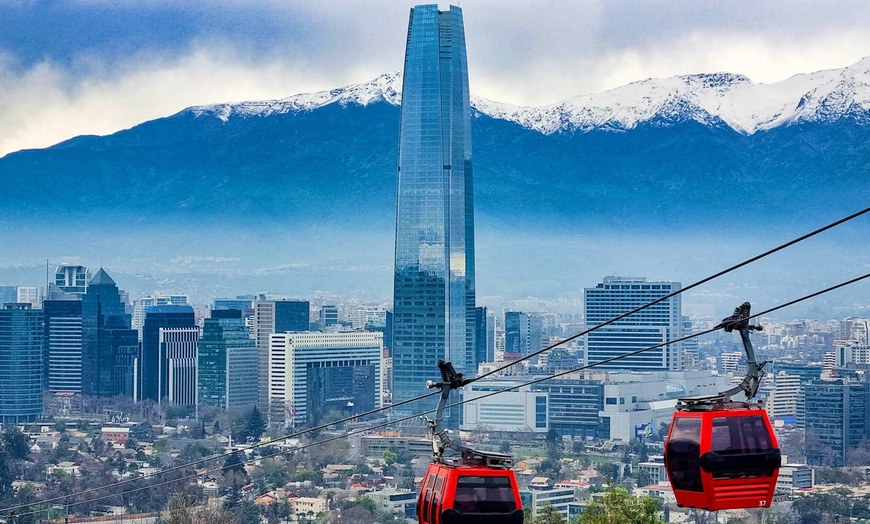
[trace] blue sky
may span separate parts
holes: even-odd
[[[215,0],[206,4],[155,0],[72,0],[66,1],[0,0],[0,155],[23,148],[45,147],[79,134],[106,134],[198,104],[276,98],[366,81],[385,71],[401,70],[409,2]],[[461,3],[465,16],[472,92],[499,101],[531,105],[550,103],[574,95],[600,91],[645,78],[704,72],[726,71],[744,74],[757,81],[774,82],[800,72],[847,66],[870,54],[869,2],[722,0],[538,0],[467,0]]]

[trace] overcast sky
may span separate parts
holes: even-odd
[[[0,155],[20,149],[45,147],[79,134],[106,134],[198,104],[277,98],[367,81],[384,72],[401,70],[410,1],[400,0],[372,2],[327,0],[212,0],[207,3],[160,0],[0,0]],[[870,1],[776,0],[466,0],[461,3],[465,19],[471,89],[475,94],[499,101],[527,105],[551,103],[570,96],[601,91],[640,79],[704,72],[726,71],[743,74],[758,82],[776,82],[797,73],[848,66],[870,54]]]

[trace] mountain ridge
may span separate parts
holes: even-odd
[[[552,104],[537,106],[518,106],[472,96],[472,106],[475,111],[497,119],[507,120],[544,134],[563,132],[587,132],[595,130],[626,130],[657,119],[668,121],[690,119],[706,125],[725,125],[745,135],[802,122],[829,121],[850,116],[862,123],[870,122],[870,56],[850,66],[795,75],[783,81],[766,84],[753,82],[746,76],[729,73],[704,73],[638,81],[600,93],[575,96]],[[366,105],[380,101],[399,106],[401,99],[402,77],[399,72],[381,74],[371,81],[320,92],[300,94],[274,100],[194,106],[181,111],[198,117],[213,116],[225,122],[232,117],[259,117],[313,110],[333,103]]]

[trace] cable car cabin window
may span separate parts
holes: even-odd
[[[755,416],[717,417],[713,418],[711,441],[711,451],[725,459],[722,463],[712,463],[704,468],[712,471],[713,479],[741,478],[767,476],[771,476],[775,467],[765,455],[774,450],[763,416]]]
[[[671,475],[673,489],[678,490],[699,492],[703,491],[699,456],[700,452],[701,418],[683,418],[674,418],[673,425],[667,445],[667,468]]]
[[[506,514],[515,510],[517,506],[515,501],[510,479],[504,476],[460,476],[457,481],[453,508],[462,513],[489,513]]]
[[[435,523],[441,520],[437,518],[439,514],[439,506],[442,499],[442,494],[444,482],[444,477],[440,476],[437,476],[435,481],[432,500],[430,508],[430,516],[429,523]]]
[[[436,475],[430,474],[426,479],[423,494],[424,498],[421,515],[422,515],[426,522],[430,523],[434,522],[431,517],[430,510],[433,496],[433,492]]]

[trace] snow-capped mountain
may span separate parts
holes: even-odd
[[[510,121],[545,134],[564,132],[602,130],[627,130],[648,122],[662,123],[692,120],[708,125],[726,125],[743,135],[800,122],[833,121],[849,115],[861,122],[870,122],[870,56],[849,67],[796,75],[783,81],[769,84],[756,83],[744,76],[726,73],[686,75],[639,81],[601,93],[577,96],[554,104],[536,107],[525,107],[496,102],[482,97],[472,97],[472,108],[490,117]],[[232,117],[247,117],[310,111],[333,103],[367,105],[381,100],[396,106],[401,102],[402,76],[396,72],[381,75],[372,81],[322,92],[298,95],[278,100],[199,106],[187,110],[196,116],[211,115],[225,121]]]

